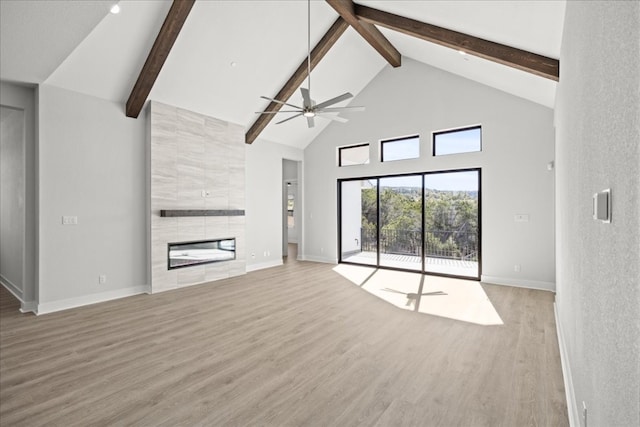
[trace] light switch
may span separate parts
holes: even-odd
[[[516,214],[514,218],[514,221],[517,222],[529,222],[529,215],[527,214]]]
[[[611,223],[610,206],[610,189],[607,189],[593,195],[593,219],[602,221],[604,223]]]

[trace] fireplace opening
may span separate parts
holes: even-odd
[[[168,269],[173,269],[187,267],[195,265],[206,264],[230,260],[235,260],[235,238],[213,240],[172,243],[168,243]]]

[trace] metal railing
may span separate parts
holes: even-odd
[[[478,249],[478,235],[476,231],[440,230],[427,230],[425,234],[425,256],[429,257],[455,259],[469,261],[477,261]],[[380,230],[380,253],[421,256],[421,232],[416,230]],[[362,251],[377,252],[377,239],[376,230],[362,228],[361,233]]]

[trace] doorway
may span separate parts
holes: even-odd
[[[289,258],[298,259],[298,249],[301,242],[301,207],[299,181],[298,177],[300,173],[301,162],[297,161],[283,159],[283,168],[282,207],[282,256],[285,261]]]

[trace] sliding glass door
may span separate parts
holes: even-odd
[[[479,267],[480,253],[480,170],[469,170],[467,171],[441,172],[425,174],[424,189],[424,211],[425,255],[425,272],[448,275],[476,278],[480,277]]]
[[[380,216],[380,243],[379,247],[380,255],[380,266],[398,268],[409,270],[422,271],[423,267],[422,260],[422,175],[410,175],[408,176],[379,178],[380,194],[379,212]]]
[[[339,228],[340,262],[366,265],[440,275],[480,279],[480,169],[472,169],[347,180],[339,180]]]
[[[367,265],[378,265],[377,239],[378,233],[378,202],[377,179],[359,180],[343,181],[339,187],[340,195],[340,247],[341,261]]]

